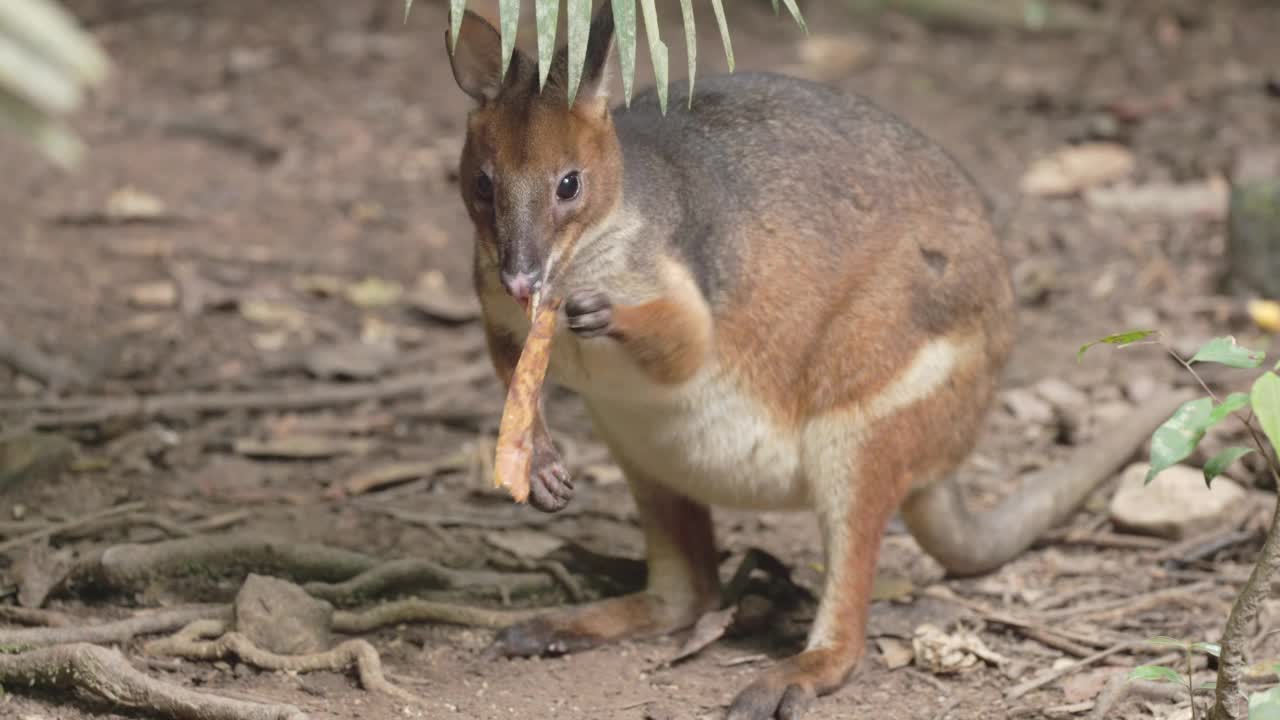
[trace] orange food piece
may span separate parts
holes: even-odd
[[[532,305],[531,327],[511,379],[499,428],[494,465],[494,487],[506,487],[517,503],[526,503],[530,490],[530,477],[534,424],[537,418],[541,388],[548,368],[559,302],[551,301],[541,304],[535,300]]]

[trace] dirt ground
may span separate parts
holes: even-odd
[[[0,488],[0,539],[134,500],[177,523],[120,522],[53,534],[52,547],[76,552],[204,530],[201,521],[236,512],[220,532],[328,544],[380,558],[425,557],[451,567],[508,570],[525,562],[499,548],[558,538],[613,556],[640,558],[643,545],[628,495],[572,396],[554,394],[550,421],[581,480],[571,510],[550,520],[489,491],[483,469],[503,400],[484,353],[469,291],[470,231],[453,176],[468,101],[455,86],[442,46],[444,3],[419,0],[406,27],[397,0],[168,1],[77,0],[69,3],[113,55],[118,73],[77,124],[93,151],[84,171],[67,178],[6,139],[1,142],[0,330],[84,369],[87,394],[312,392],[427,372],[427,391],[297,410],[169,412],[146,419],[59,414],[44,386],[0,365],[0,432],[38,426],[79,443],[77,460],[63,472]],[[854,18],[837,3],[807,3],[811,40],[761,2],[730,7],[738,69],[781,69],[808,74],[869,96],[935,137],[969,169],[991,198],[1019,288],[1021,337],[1004,385],[1010,391],[1056,378],[1087,394],[1092,411],[1034,421],[1000,403],[966,472],[974,502],[990,504],[1025,474],[1088,438],[1095,414],[1186,381],[1174,361],[1155,347],[1098,350],[1076,363],[1081,342],[1134,326],[1159,326],[1180,350],[1229,331],[1251,346],[1274,349],[1222,287],[1225,224],[1219,212],[1124,214],[1075,198],[1032,197],[1018,188],[1032,161],[1072,142],[1108,139],[1133,151],[1135,186],[1232,176],[1238,158],[1276,143],[1280,122],[1280,14],[1271,2],[1211,2],[1096,3],[1107,18],[1094,29],[1060,36],[940,28],[902,17]],[[1209,554],[1116,531],[1106,513],[1113,482],[1054,537],[988,577],[952,582],[896,524],[885,541],[867,656],[853,680],[805,717],[954,720],[1085,716],[1105,684],[1154,654],[1119,652],[1014,697],[1009,690],[1082,654],[1154,635],[1216,640],[1275,495],[1256,489],[1231,528],[1250,531]],[[170,662],[145,658],[137,639],[122,646],[139,670],[234,698],[293,703],[315,718],[528,717],[649,719],[718,718],[738,688],[801,644],[814,607],[802,602],[671,667],[666,664],[683,637],[631,642],[559,658],[495,662],[481,655],[493,631],[426,624],[399,625],[364,635],[381,651],[390,681],[428,700],[425,710],[363,690],[353,673],[263,673],[238,662]],[[718,511],[726,579],[750,547],[762,548],[788,564],[801,587],[820,588],[822,555],[811,517]],[[921,623],[970,630],[1007,661],[950,674],[889,665]],[[55,592],[45,607],[86,619],[119,618],[138,608],[234,595],[236,582],[163,585],[102,597]],[[0,718],[136,718],[99,702],[9,688],[0,698]],[[332,490],[387,464],[438,460],[438,472],[408,473],[407,482],[345,496]],[[1135,693],[1112,708],[1107,718],[1167,717],[1175,699]],[[1026,618],[1080,638],[1074,653],[992,618],[992,612]],[[699,8],[700,73],[726,69],[712,15]],[[27,543],[0,555],[0,605],[14,605]],[[1280,601],[1264,607],[1254,657],[1280,657]],[[511,602],[534,607],[568,601],[559,586]],[[679,24],[665,27],[676,74],[685,65]],[[111,197],[118,207],[134,198],[127,222],[101,216]],[[1231,373],[1208,373],[1217,390],[1234,390]],[[640,50],[641,83],[648,83],[647,53]]]

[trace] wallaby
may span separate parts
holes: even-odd
[[[499,632],[493,649],[511,656],[569,652],[616,639],[684,630],[719,601],[718,561],[709,506],[814,510],[824,542],[826,580],[805,651],[769,669],[733,699],[727,716],[736,719],[796,718],[815,697],[842,686],[860,659],[881,537],[898,510],[921,546],[955,576],[989,571],[1022,551],[1131,457],[1180,399],[1150,404],[1053,473],[1028,479],[1021,490],[988,514],[970,514],[951,476],[974,446],[1013,342],[1015,301],[1007,268],[980,194],[962,168],[926,137],[865,99],[781,75],[740,73],[699,79],[690,107],[675,101],[664,116],[653,91],[637,96],[629,109],[609,107],[605,71],[613,40],[612,3],[604,2],[592,21],[580,88],[569,106],[566,52],[559,51],[541,91],[535,62],[517,50],[503,75],[499,33],[477,14],[465,14],[451,60],[456,82],[478,104],[469,114],[459,173],[462,198],[475,228],[474,277],[492,361],[503,382],[509,382],[530,324],[524,306],[544,288],[563,299],[548,378],[578,393],[631,488],[647,544],[647,588],[639,593],[563,609]],[[540,416],[535,430],[530,502],[546,512],[562,508],[574,487]]]

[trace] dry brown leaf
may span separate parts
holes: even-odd
[[[332,498],[359,495],[411,481],[423,477],[430,477],[443,471],[464,469],[470,458],[467,452],[460,452],[440,458],[426,461],[406,461],[382,465],[364,470],[345,481],[334,485],[325,494]]]
[[[1136,165],[1133,153],[1126,147],[1114,143],[1094,142],[1064,147],[1032,164],[1021,180],[1021,190],[1031,195],[1044,196],[1071,195],[1096,186],[1123,178],[1131,174]]]
[[[911,645],[899,639],[886,637],[877,639],[876,642],[887,668],[893,670],[909,665],[915,657]]]
[[[322,459],[347,455],[363,455],[372,450],[375,445],[373,441],[366,439],[347,439],[324,436],[296,434],[263,439],[253,438],[240,438],[233,442],[234,452],[247,457],[300,460],[305,459]]]
[[[699,618],[689,636],[678,651],[673,655],[667,664],[672,664],[696,654],[721,638],[734,621],[737,611],[736,605],[724,609],[705,613]]]
[[[537,417],[541,387],[548,367],[559,302],[555,299],[543,304],[535,300],[531,305],[534,309],[529,332],[511,380],[500,424],[494,462],[494,487],[506,487],[514,500],[519,503],[526,503],[530,490],[529,480],[534,424]]]

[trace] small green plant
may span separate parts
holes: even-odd
[[[1152,435],[1148,484],[1164,470],[1188,458],[1210,428],[1232,417],[1241,422],[1251,438],[1253,447],[1231,447],[1218,453],[1205,464],[1204,475],[1207,485],[1239,459],[1251,453],[1259,453],[1280,489],[1280,467],[1274,454],[1280,443],[1280,364],[1256,377],[1249,393],[1234,393],[1220,399],[1204,381],[1194,366],[1201,363],[1215,363],[1238,369],[1260,369],[1266,354],[1243,347],[1232,337],[1219,337],[1208,342],[1187,360],[1162,341],[1158,331],[1139,330],[1111,335],[1080,347],[1077,357],[1079,361],[1090,348],[1100,344],[1124,347],[1139,344],[1158,344],[1187,369],[1204,390],[1207,396],[1185,402]],[[1216,698],[1209,714],[1210,720],[1280,719],[1280,693],[1274,689],[1246,698],[1240,686],[1245,667],[1245,646],[1262,602],[1268,597],[1273,576],[1280,567],[1280,537],[1276,529],[1280,522],[1280,505],[1278,501],[1270,529],[1251,574],[1236,599],[1218,645],[1157,638],[1157,642],[1186,648],[1188,663],[1188,688],[1192,696],[1193,719],[1198,717],[1194,699],[1195,691],[1212,689]],[[1191,657],[1194,651],[1204,651],[1219,657],[1218,677],[1215,682],[1196,689],[1190,681]],[[1143,666],[1135,670],[1135,678],[1168,682],[1182,680],[1175,670],[1159,666]]]
[[[603,0],[612,4],[625,101],[629,105],[633,91],[638,26],[635,0]],[[569,68],[568,98],[572,102],[585,61],[587,40],[592,11],[592,0],[563,0],[565,4]],[[668,47],[660,38],[658,16],[655,0],[638,0],[640,7],[661,108],[665,112],[667,103],[668,71]],[[555,50],[558,17],[561,0],[534,0],[538,61],[540,82],[545,83]],[[510,64],[517,34],[521,0],[499,0],[498,28],[502,40],[503,68]],[[696,71],[696,29],[692,0],[679,0],[687,50],[690,103],[692,101]],[[723,0],[710,0],[719,29],[730,72],[734,69],[733,51],[724,8]],[[457,37],[468,0],[450,0],[450,39]],[[780,13],[780,5],[784,5],[804,33],[807,27],[796,0],[771,0],[775,14]],[[414,0],[405,0],[405,20],[409,17]]]
[[[1193,676],[1193,655],[1197,652],[1202,652],[1216,657],[1220,656],[1221,648],[1218,644],[1202,642],[1193,642],[1161,636],[1148,641],[1151,645],[1183,649],[1186,661],[1186,676],[1182,676],[1178,670],[1163,665],[1142,665],[1135,668],[1129,674],[1129,681],[1138,680],[1169,683],[1181,683],[1186,684],[1191,705],[1192,720],[1197,720],[1201,717],[1196,702],[1196,692],[1212,692],[1217,684],[1213,680],[1195,686]]]

